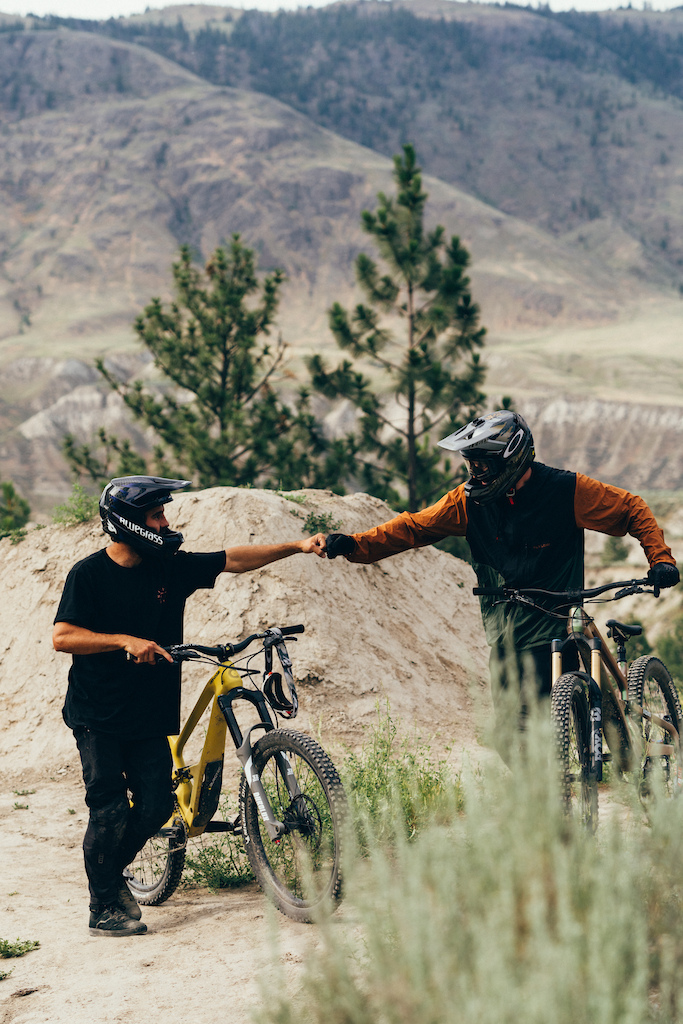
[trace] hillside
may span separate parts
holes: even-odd
[[[99,385],[92,358],[105,352],[122,377],[147,375],[131,322],[153,295],[169,298],[170,265],[181,241],[191,244],[201,259],[236,230],[257,251],[262,269],[280,266],[288,273],[277,324],[292,353],[288,371],[297,372],[307,351],[334,351],[325,312],[332,301],[357,302],[352,263],[361,248],[372,251],[359,225],[360,210],[373,206],[378,190],[392,188],[390,154],[410,132],[424,165],[484,196],[486,180],[497,183],[493,206],[457,185],[426,175],[429,221],[460,235],[472,254],[472,288],[488,330],[486,387],[493,406],[507,393],[537,421],[554,462],[590,471],[628,487],[683,487],[683,450],[679,443],[683,374],[677,265],[681,107],[675,91],[675,15],[632,18],[636,42],[648,26],[661,53],[670,45],[669,78],[659,84],[595,43],[580,56],[529,50],[534,33],[579,31],[529,10],[425,0],[403,12],[397,5],[357,4],[275,17],[195,5],[150,12],[131,20],[54,25],[56,20],[0,18],[0,114],[3,145],[0,206],[0,476],[14,479],[40,519],[69,489],[68,472],[59,449],[66,430],[86,441],[100,425],[131,434],[137,447],[146,440],[122,415],[120,403]],[[617,121],[631,113],[632,145],[614,145],[601,130],[592,146],[565,106],[587,96],[589,75],[596,75]],[[243,84],[265,89],[256,57],[268,50],[284,102],[254,91],[214,85],[186,67],[210,46],[219,64]],[[441,32],[439,103],[410,84],[436,37]],[[539,67],[575,77],[552,103],[524,98]],[[407,113],[384,140],[373,128],[384,109],[353,91],[376,87]],[[569,133],[562,165],[535,158],[554,131]],[[325,117],[313,100],[320,81],[346,83]],[[353,110],[372,130],[372,150],[329,130],[326,124],[354,137]],[[667,135],[670,158],[651,166],[653,125]],[[647,233],[667,217],[672,245]],[[384,28],[391,59],[377,63],[375,50]],[[547,412],[549,394],[569,407],[559,420]],[[602,180],[609,210],[586,192]],[[449,114],[442,102],[455,86],[464,91]],[[476,173],[468,178],[461,160],[476,155]],[[564,426],[577,408],[573,442]],[[465,109],[471,109],[471,130],[460,125]],[[445,147],[443,163],[436,161],[435,143]],[[307,51],[307,79],[297,62]],[[580,184],[588,206],[571,190]],[[399,70],[403,92],[391,85]]]
[[[683,283],[683,205],[678,174],[683,155],[683,13],[624,10],[598,14],[557,13],[546,8],[482,5],[444,0],[369,0],[276,14],[252,11],[242,15],[198,6],[186,25],[187,7],[150,11],[142,18],[103,23],[68,21],[151,47],[215,83],[253,89],[279,99],[336,133],[390,156],[407,140],[414,141],[428,172],[467,191],[495,207],[573,241],[613,265],[676,286]],[[199,11],[205,11],[205,25],[199,28]]]
[[[67,429],[86,439],[98,425],[121,428],[120,406],[97,389],[92,359],[103,351],[114,355],[123,375],[141,369],[131,322],[153,295],[168,296],[170,266],[180,242],[188,242],[204,256],[236,230],[257,250],[262,268],[284,267],[288,276],[278,323],[295,359],[307,351],[333,349],[325,312],[333,299],[354,303],[353,259],[366,242],[358,221],[361,210],[374,204],[377,191],[391,187],[391,164],[386,158],[330,133],[285,105],[255,93],[212,86],[148,49],[77,31],[0,32],[0,54],[7,76],[0,97],[4,107],[0,218],[0,475],[13,478],[40,513],[70,488],[60,453],[61,438]],[[473,255],[472,286],[491,335],[614,323],[624,308],[660,301],[657,292],[642,282],[635,294],[631,280],[586,255],[579,264],[571,247],[437,179],[427,178],[430,220],[461,236]],[[510,391],[501,379],[500,393]]]

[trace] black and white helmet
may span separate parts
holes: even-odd
[[[452,451],[459,452],[468,465],[470,475],[465,485],[465,492],[476,503],[485,504],[508,492],[525,472],[535,457],[533,437],[524,417],[515,412],[501,410],[479,417],[439,442],[439,447]]]
[[[190,481],[143,476],[130,476],[112,479],[104,489],[100,498],[99,507],[103,530],[112,540],[128,544],[142,555],[166,556],[175,554],[183,542],[183,534],[166,528],[158,533],[146,525],[146,515],[149,510],[172,501],[171,491],[182,489],[190,485]]]

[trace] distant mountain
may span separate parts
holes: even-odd
[[[170,266],[180,242],[189,242],[201,259],[236,230],[257,250],[262,270],[281,265],[287,273],[279,324],[296,368],[305,352],[334,350],[325,315],[331,300],[357,301],[352,264],[359,250],[374,251],[360,228],[360,211],[374,205],[377,191],[392,188],[389,158],[339,135],[265,93],[216,85],[151,49],[154,40],[187,38],[187,54],[204,33],[220,33],[219,51],[230,28],[253,32],[252,16],[193,6],[180,28],[173,8],[134,20],[93,26],[47,28],[45,19],[0,19],[0,477],[14,479],[40,513],[70,487],[59,444],[67,429],[86,440],[101,424],[118,431],[125,422],[117,399],[99,387],[92,359],[106,352],[122,376],[147,374],[130,324],[153,295],[169,298]],[[602,400],[656,406],[681,403],[680,297],[671,287],[674,246],[655,253],[649,242],[638,241],[616,217],[597,217],[559,238],[539,216],[527,223],[436,177],[427,177],[429,219],[460,235],[473,255],[472,285],[490,336],[485,352],[491,401],[508,392],[522,402],[566,394],[572,403],[592,395]],[[669,460],[665,487],[683,487],[683,457],[673,435],[658,455]],[[457,4],[471,9],[475,32],[490,18],[539,20],[528,12]],[[596,427],[605,447],[620,429],[599,406]],[[546,419],[542,430],[551,450],[562,452],[562,429]],[[660,429],[656,411],[640,417],[639,442]],[[643,99],[638,104],[651,104],[678,118],[678,99]],[[418,118],[385,144],[389,153],[411,134]],[[415,139],[422,163],[435,162],[426,137]],[[510,129],[532,136],[537,127],[531,115],[522,127],[511,115]],[[356,18],[375,18],[375,4],[360,4]],[[440,116],[433,122],[446,138],[454,125]],[[533,187],[507,182],[511,198],[528,187],[530,207]],[[113,38],[131,32],[146,45]],[[608,464],[612,480],[620,477],[613,460]],[[539,210],[545,192],[537,180]],[[313,64],[320,47],[310,44]],[[674,173],[664,161],[661,174]]]
[[[679,174],[683,159],[683,8],[663,14],[629,9],[595,14],[568,12],[554,14],[546,7],[460,3],[450,0],[364,0],[276,14],[252,11],[243,14],[214,7],[171,7],[132,19],[105,22],[66,22],[153,48],[212,82],[266,93],[301,111],[326,128],[389,156],[406,140],[415,143],[428,172],[467,191],[491,205],[597,253],[617,268],[683,288],[683,198]]]

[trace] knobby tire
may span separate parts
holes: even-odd
[[[321,746],[309,737],[293,730],[279,729],[268,732],[253,747],[253,766],[261,779],[276,818],[289,826],[285,834],[276,843],[270,839],[244,775],[240,787],[240,810],[243,841],[254,874],[265,893],[282,913],[298,922],[312,922],[323,908],[332,906],[341,894],[341,868],[343,832],[347,803],[342,783],[332,762]],[[279,753],[286,754],[302,794],[292,801],[277,762]]]
[[[598,800],[597,781],[590,769],[590,712],[585,683],[581,678],[571,673],[566,673],[554,684],[551,697],[551,712],[555,727],[557,757],[559,761],[561,795],[567,815],[576,818],[593,833],[598,826]]]
[[[643,656],[632,663],[628,672],[628,700],[661,718],[667,716],[680,734],[683,721],[683,714],[678,694],[668,669],[657,657]],[[662,777],[666,791],[671,795],[680,790],[681,782],[679,775],[683,767],[680,744],[674,744],[674,754],[650,760],[647,755],[648,743],[672,743],[671,735],[650,720],[631,714],[634,733],[640,744],[642,784],[647,789],[647,774],[658,766],[662,768]]]

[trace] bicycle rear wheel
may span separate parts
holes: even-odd
[[[181,818],[177,817],[166,827],[150,839],[124,873],[127,884],[139,904],[149,906],[156,906],[166,901],[176,890],[181,878],[185,862],[187,836],[185,826]]]
[[[590,719],[589,706],[584,680],[571,673],[566,673],[553,686],[551,698],[551,713],[555,724],[557,752],[560,766],[560,781],[562,798],[568,815],[576,818],[591,831],[595,831],[598,823],[598,803],[597,780],[590,770]]]
[[[657,657],[645,656],[633,661],[628,672],[628,698],[646,711],[663,719],[669,719],[680,735],[683,718],[680,701],[670,673],[664,664]],[[640,741],[641,767],[643,774],[643,782],[647,784],[647,775],[661,767],[661,775],[666,791],[672,795],[681,785],[680,773],[682,768],[680,743],[673,740],[669,733],[649,718],[631,715],[634,733]],[[659,745],[673,748],[673,753],[658,754]]]
[[[240,787],[240,806],[242,833],[246,851],[254,874],[266,894],[283,914],[297,921],[310,923],[321,905],[330,904],[341,896],[342,834],[346,810],[346,798],[338,773],[325,751],[311,738],[293,730],[276,729],[261,737],[253,749],[253,765],[260,778],[276,818],[286,824],[286,831],[277,842],[270,839],[244,775]],[[293,799],[284,779],[292,770],[299,791]]]

